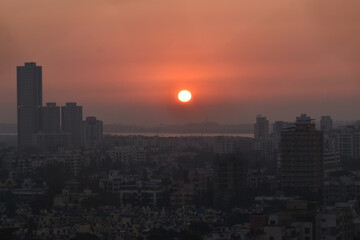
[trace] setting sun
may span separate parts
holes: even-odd
[[[182,102],[187,102],[191,100],[192,96],[190,92],[191,91],[185,90],[183,90],[179,92],[178,95],[178,99]]]

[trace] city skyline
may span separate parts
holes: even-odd
[[[65,106],[56,106],[55,102],[47,103],[44,107],[42,100],[42,67],[33,62],[25,62],[23,66],[17,66],[17,125],[18,145],[19,151],[47,150],[50,151],[62,147],[71,148],[80,147],[94,147],[102,141],[103,135],[103,121],[97,120],[95,116],[87,117],[83,122],[83,106],[78,106],[76,102],[67,102]]]
[[[342,3],[331,1],[304,1],[295,3],[281,0],[256,3],[229,0],[216,5],[205,0],[172,2],[162,0],[134,2],[122,1],[79,1],[75,3],[35,1],[29,6],[22,1],[5,0],[0,2],[1,20],[0,29],[4,36],[0,43],[0,102],[1,122],[16,123],[15,75],[15,67],[21,63],[33,61],[44,67],[43,80],[44,100],[61,104],[74,101],[87,106],[86,115],[99,115],[107,123],[144,124],[200,122],[206,120],[224,123],[251,123],[257,114],[265,115],[272,122],[279,119],[287,121],[301,113],[307,113],[317,119],[324,115],[330,115],[337,120],[360,120],[360,113],[352,110],[355,103],[360,100],[359,91],[360,87],[358,31],[360,20],[356,10],[360,4],[353,0]],[[180,89],[189,89],[193,94],[192,103],[185,106],[177,103],[176,94]]]
[[[271,240],[360,239],[360,112],[357,107],[360,100],[360,0],[296,0],[219,1],[197,0],[80,0],[74,1],[50,0],[0,0],[0,239],[38,240],[57,239],[82,240],[189,240]]]
[[[193,123],[203,123],[208,122],[208,117],[207,115],[203,116],[206,118],[202,119],[198,119],[198,121],[180,122],[173,123],[173,121],[171,124],[179,125]],[[320,115],[315,113],[314,115],[318,116],[318,118],[312,119],[320,125],[320,121],[323,117],[327,117],[329,116]],[[340,120],[336,120],[334,121],[343,122],[350,122],[358,120],[359,119],[351,119],[353,120],[347,119],[344,119]],[[210,120],[209,122],[224,124],[236,124],[236,122],[220,122],[212,121]],[[274,123],[279,120],[283,120],[285,119],[273,118],[270,123]],[[36,62],[25,62],[25,66],[28,65],[35,64],[36,67]],[[120,124],[124,122],[122,122],[111,122],[107,124]],[[237,123],[248,124],[253,123],[251,122],[241,122],[241,121]],[[154,126],[157,124],[150,124],[146,123],[143,125]],[[52,102],[49,102],[45,100],[46,104],[52,104]],[[258,118],[262,114],[258,114],[257,113],[256,118]],[[71,102],[65,102],[66,106],[69,103],[73,103]],[[40,71],[42,71],[42,66],[37,66],[40,67]],[[286,120],[291,119],[291,117],[287,118],[286,119]],[[159,122],[159,124],[163,124],[164,123]],[[267,118],[267,115],[263,117]],[[253,121],[255,119],[253,119],[249,121]],[[130,122],[128,125],[132,125]],[[41,77],[42,79],[42,75],[41,73]],[[42,81],[41,79],[41,83],[42,85]],[[303,112],[299,112],[299,114],[301,113]],[[139,125],[137,124],[135,123],[135,125]],[[16,67],[19,68],[19,66]],[[254,118],[254,116],[251,117]]]

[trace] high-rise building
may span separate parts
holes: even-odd
[[[344,126],[332,131],[329,137],[330,143],[333,141],[335,143],[330,145],[330,151],[337,151],[341,154],[340,155],[342,161],[351,159],[356,160],[360,159],[360,128],[354,125],[346,125],[348,126]]]
[[[47,103],[46,106],[41,107],[41,130],[42,132],[51,133],[57,133],[57,135],[60,131],[60,106],[56,106],[56,103]]]
[[[82,113],[82,106],[77,106],[77,104],[73,102],[69,102],[71,103],[66,103],[66,106],[62,106],[61,109],[61,119],[62,131],[65,133],[70,133],[71,135],[71,145],[74,147],[79,147],[81,144],[81,135]]]
[[[256,123],[254,125],[254,138],[257,139],[265,139],[268,137],[269,129],[269,122],[265,116],[257,115],[256,119]]]
[[[281,121],[275,121],[273,125],[273,130],[269,143],[270,151],[273,152],[278,151],[279,149],[280,140],[281,136],[281,132],[283,131],[294,127],[294,123]]]
[[[327,131],[332,129],[333,127],[333,121],[330,116],[322,116],[320,122],[320,130],[323,131]]]
[[[86,148],[94,147],[99,144],[102,140],[103,136],[103,122],[99,120],[96,119],[96,117],[87,117],[85,121],[82,121],[81,128],[81,145],[85,147]]]
[[[275,121],[275,123],[273,125],[273,134],[277,136],[281,134],[281,131],[285,130],[285,129],[294,127],[294,123],[287,122],[281,121]]]
[[[284,131],[281,134],[279,161],[281,184],[283,189],[292,189],[296,191],[313,192],[318,192],[322,186],[323,182],[323,132],[315,129],[315,125],[310,118],[305,114],[301,114],[301,116],[296,118],[295,128],[290,130]]]
[[[53,151],[57,150],[57,148],[61,146],[60,121],[60,107],[55,105],[57,103],[47,103],[46,106],[40,107],[40,127],[39,131],[35,134],[33,134],[33,146],[42,151]]]
[[[334,152],[324,151],[323,161],[323,165],[324,177],[326,177],[330,175],[331,173],[341,171],[341,163],[340,156],[339,152]]]
[[[24,149],[32,146],[32,142],[33,134],[35,134],[39,131],[40,127],[40,111],[42,104],[42,66],[37,66],[35,62],[28,62],[23,66],[18,66],[17,69],[17,121],[18,141],[18,145],[19,149]]]
[[[247,161],[243,155],[236,153],[223,153],[221,154],[215,154],[214,165],[214,199],[215,205],[220,204],[231,204],[231,202],[237,199],[242,190],[246,187],[247,181]]]

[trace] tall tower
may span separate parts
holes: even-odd
[[[265,139],[268,137],[269,129],[269,122],[265,116],[257,115],[256,118],[256,122],[254,125],[254,138],[257,139]]]
[[[17,121],[18,141],[18,145],[19,149],[23,149],[32,146],[32,141],[33,135],[39,131],[40,127],[40,111],[42,104],[42,66],[36,66],[36,62],[28,62],[23,66],[18,66],[17,69]]]
[[[76,102],[69,102],[71,103],[66,103],[66,106],[62,106],[61,108],[62,130],[64,133],[70,133],[71,135],[71,142],[73,147],[79,147],[81,143],[81,135],[82,113],[82,106],[77,106]]]
[[[279,157],[281,184],[283,189],[292,189],[297,191],[310,192],[319,192],[323,182],[323,132],[315,129],[315,124],[311,122],[311,118],[305,114],[301,114],[301,116],[297,117],[294,129],[281,132],[280,151]]]

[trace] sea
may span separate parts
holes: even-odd
[[[123,136],[131,136],[135,135],[140,136],[149,136],[149,137],[153,136],[162,137],[187,137],[191,136],[198,137],[209,137],[222,136],[241,137],[246,137],[253,138],[254,135],[251,133],[159,133],[153,132],[137,133],[133,133],[115,132],[107,133],[105,132],[104,134],[114,135]]]

